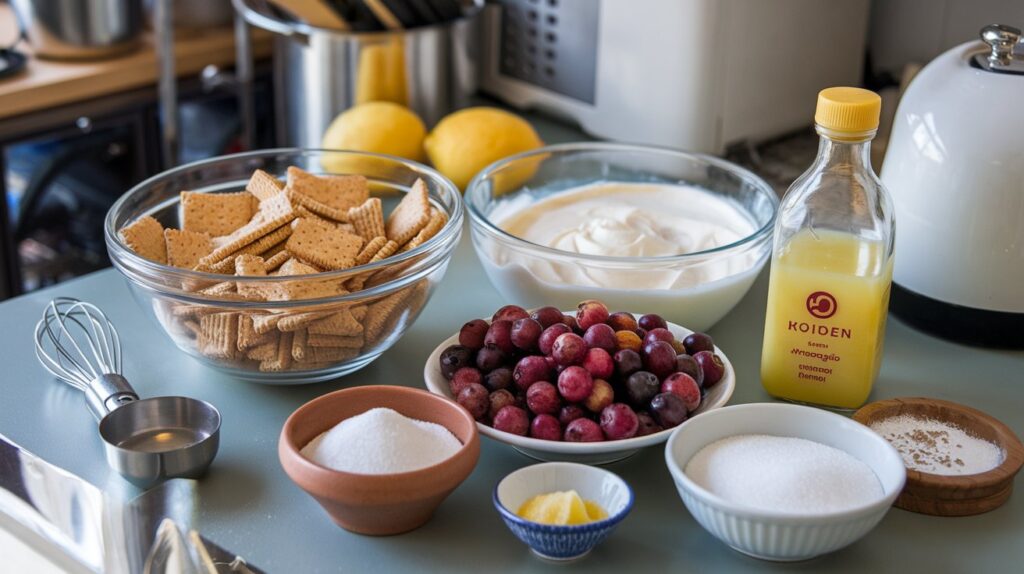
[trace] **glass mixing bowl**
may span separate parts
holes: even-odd
[[[770,255],[773,228],[779,201],[775,192],[765,181],[745,169],[718,158],[660,148],[606,143],[576,143],[550,146],[506,158],[485,168],[471,182],[465,192],[473,244],[489,278],[506,301],[529,308],[549,305],[569,310],[582,300],[596,297],[613,309],[657,313],[692,330],[705,331],[730,311],[749,289]],[[734,206],[749,222],[752,233],[730,244],[685,254],[650,257],[616,257],[570,252],[527,241],[502,229],[500,219],[531,203],[596,182],[624,182],[694,186]]]
[[[161,173],[133,187],[112,206],[105,220],[105,238],[112,264],[125,276],[134,298],[155,317],[161,328],[181,350],[215,368],[242,379],[274,384],[308,383],[334,378],[363,368],[396,342],[414,321],[443,276],[461,234],[463,220],[460,190],[438,172],[420,164],[395,157],[364,153],[297,149],[278,149],[230,155],[192,163]],[[427,184],[431,203],[447,215],[448,221],[432,239],[415,248],[380,261],[339,271],[283,277],[241,277],[206,273],[159,264],[135,254],[122,240],[117,231],[143,215],[151,215],[167,227],[179,227],[179,191],[219,193],[242,191],[254,170],[261,169],[281,179],[290,165],[315,173],[325,173],[320,161],[329,155],[332,165],[344,165],[344,172],[367,176],[372,196],[381,197],[386,215],[419,177]],[[301,293],[311,286],[351,284],[353,280],[364,283],[362,289],[335,296],[284,301],[262,301],[241,298],[238,293],[285,287]],[[331,346],[312,347],[310,324],[330,316],[351,315],[360,328],[348,322],[334,339],[323,337]],[[217,286],[235,282],[234,293],[219,294]],[[265,353],[275,346],[275,355],[267,359],[252,359]],[[217,337],[231,337],[237,344],[232,348]]]

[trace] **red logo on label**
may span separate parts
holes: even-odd
[[[811,315],[817,318],[826,319],[834,315],[838,309],[838,304],[834,296],[827,292],[823,291],[817,291],[809,295],[806,301],[806,308]]]

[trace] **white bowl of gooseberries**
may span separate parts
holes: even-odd
[[[612,312],[600,301],[586,300],[572,313],[545,306],[531,312],[512,304],[501,307],[490,320],[475,319],[466,323],[459,332],[442,342],[429,357],[423,371],[428,390],[458,402],[476,418],[481,434],[510,445],[527,456],[540,460],[606,464],[629,457],[640,449],[665,442],[674,428],[687,419],[726,404],[735,389],[735,372],[729,360],[708,335],[695,332],[651,314]]]

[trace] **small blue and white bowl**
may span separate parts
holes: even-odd
[[[608,537],[615,528],[628,514],[632,508],[634,499],[633,491],[621,477],[607,470],[582,464],[562,462],[550,462],[527,466],[509,474],[496,485],[493,496],[493,502],[500,515],[514,535],[529,546],[533,552],[543,559],[555,561],[568,561],[582,558]],[[537,495],[575,489],[583,499],[596,502],[609,514],[607,519],[581,525],[565,526],[541,524],[523,519],[515,513],[526,501]]]

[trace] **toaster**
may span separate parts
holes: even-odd
[[[859,85],[862,76],[870,1],[823,2],[819,0],[499,0],[484,13],[482,90],[514,107],[539,110],[570,119],[594,137],[634,143],[659,145],[710,153],[722,153],[727,145],[741,141],[760,142],[810,125],[815,95],[822,88],[834,85]]]

